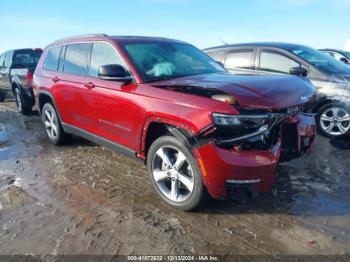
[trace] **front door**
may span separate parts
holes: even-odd
[[[126,84],[121,82],[103,80],[98,78],[98,68],[103,65],[118,64],[126,67],[114,46],[108,43],[99,42],[93,44],[89,66],[88,75],[85,80],[85,86],[83,94],[85,105],[85,110],[89,111],[89,115],[91,123],[90,131],[99,136],[132,149],[136,150],[135,145],[138,144],[133,135],[137,124],[142,125],[138,119],[142,119],[143,111],[136,103],[133,98],[134,95],[132,91],[136,87],[135,83]]]

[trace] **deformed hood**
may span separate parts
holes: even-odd
[[[279,109],[303,104],[309,100],[314,94],[314,86],[307,80],[299,77],[287,75],[234,75],[227,73],[217,73],[215,74],[211,74],[192,76],[160,81],[152,84],[155,86],[183,86],[196,87],[206,89],[215,89],[235,97],[241,107],[250,108]]]

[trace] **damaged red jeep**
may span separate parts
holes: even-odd
[[[313,96],[314,88],[307,80],[293,76],[246,76],[230,75],[218,64],[192,45],[179,41],[160,38],[134,37],[118,37],[102,35],[91,35],[59,40],[46,48],[34,75],[36,101],[49,139],[57,145],[69,142],[73,134],[141,159],[147,163],[151,184],[162,199],[172,206],[186,210],[196,208],[207,191],[215,199],[224,199],[236,186],[249,185],[261,191],[269,191],[274,180],[278,163],[300,157],[310,149],[315,135],[315,125],[313,117],[302,113],[303,106]]]

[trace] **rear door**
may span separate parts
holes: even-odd
[[[61,58],[58,67],[58,71],[56,75],[53,79],[54,83],[54,87],[52,91],[54,93],[54,97],[60,112],[62,121],[66,124],[72,125],[84,130],[92,130],[92,124],[91,120],[92,110],[89,106],[89,102],[84,94],[86,90],[85,86],[89,56],[91,49],[91,43],[77,43],[75,44],[69,44],[64,47],[61,52]]]
[[[244,49],[233,49],[228,52],[227,53],[225,57],[224,64],[225,68],[231,73],[238,74],[255,74],[255,60],[256,52],[254,48],[246,48]]]

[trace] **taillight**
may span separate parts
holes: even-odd
[[[33,73],[29,72],[28,71],[25,77],[26,80],[29,81],[33,80]]]

